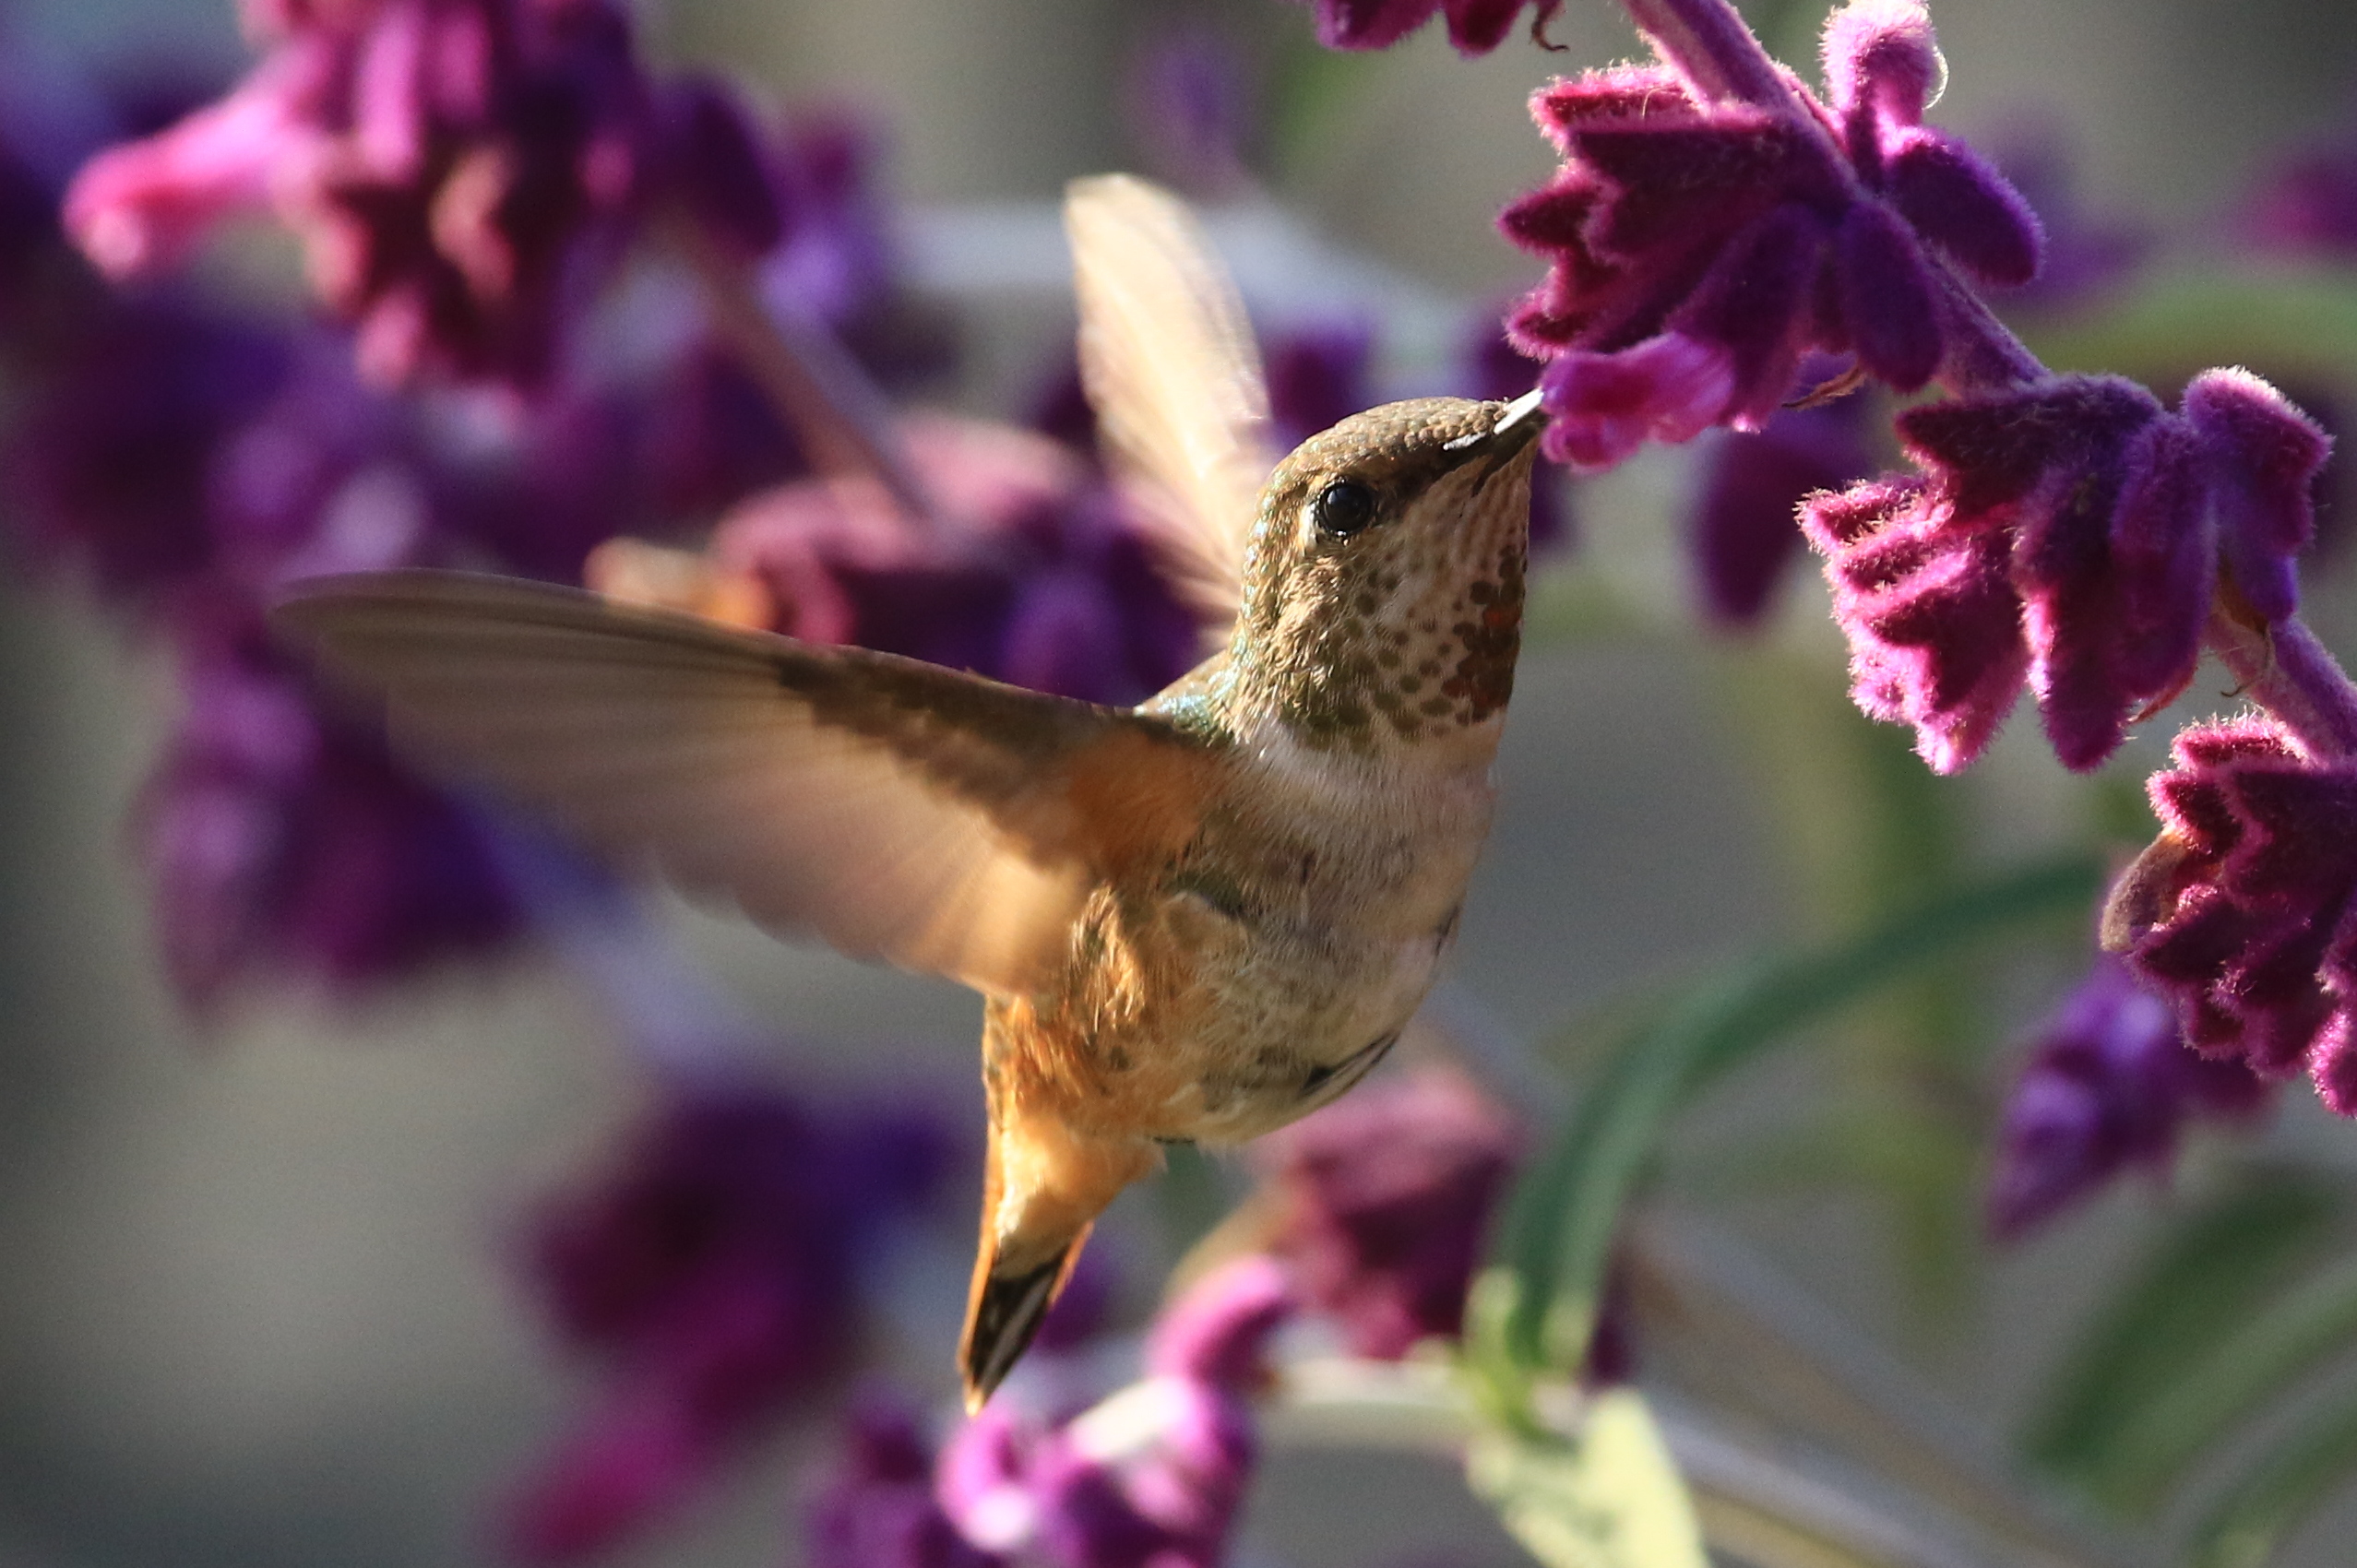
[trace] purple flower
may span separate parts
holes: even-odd
[[[24,406],[0,453],[13,515],[32,562],[65,568],[107,600],[150,605],[163,588],[217,565],[221,547],[205,517],[204,502],[220,449],[234,431],[259,413],[290,375],[292,356],[283,338],[257,325],[208,313],[174,295],[123,302],[77,322],[27,388]]]
[[[1991,155],[2002,173],[2039,216],[2044,237],[2042,262],[2034,279],[2005,289],[1997,303],[2006,311],[2053,312],[2089,305],[2118,291],[2152,250],[2154,235],[2149,225],[2131,220],[2089,212],[2077,188],[2072,164],[2056,126],[2035,122],[2007,133]]]
[[[361,362],[378,379],[402,381],[421,374],[537,380],[551,364],[564,315],[615,253],[625,222],[661,188],[649,171],[683,180],[675,196],[690,216],[711,217],[716,190],[734,204],[720,234],[756,243],[776,227],[758,181],[746,173],[745,135],[711,94],[684,88],[657,113],[636,65],[626,18],[601,0],[385,0],[366,7],[276,7],[270,18],[280,34],[256,69],[227,98],[152,137],[110,149],[87,165],[66,199],[67,222],[91,259],[117,277],[149,273],[179,258],[222,215],[270,206],[303,239],[315,284],[332,309],[357,325]]]
[[[1987,1201],[1990,1228],[2001,1238],[2015,1239],[2084,1198],[2132,1164],[2165,1171],[2187,1122],[2196,1117],[2247,1120],[2271,1102],[2271,1087],[2240,1061],[2205,1059],[2187,1047],[2172,1007],[2137,985],[2122,961],[2106,955],[2042,1029],[2006,1107]]]
[[[1288,449],[1378,402],[1372,385],[1374,327],[1364,316],[1319,324],[1301,325],[1269,336],[1265,350],[1271,434],[1278,445]]]
[[[1425,25],[1435,13],[1445,13],[1450,42],[1462,55],[1472,56],[1490,53],[1503,41],[1526,4],[1532,6],[1531,32],[1537,38],[1561,6],[1562,0],[1305,0],[1315,6],[1318,42],[1330,49],[1364,51],[1387,48]]]
[[[843,1451],[808,1508],[806,1560],[810,1568],[987,1568],[1003,1561],[976,1548],[955,1527],[934,1491],[934,1452],[912,1412],[900,1403],[870,1396],[854,1408]]]
[[[1156,568],[1148,540],[1108,486],[1057,444],[1016,429],[933,416],[906,422],[910,457],[940,505],[946,527],[929,532],[900,515],[879,491],[832,483],[792,484],[755,498],[722,521],[702,560],[636,547],[605,551],[593,564],[592,585],[618,596],[670,602],[817,641],[856,643],[1088,700],[1135,701],[1166,684],[1199,659],[1199,631]]]
[[[2114,377],[2058,376],[2016,390],[1919,406],[1899,419],[1901,443],[1930,476],[1887,477],[1805,505],[1803,525],[1825,557],[1838,620],[1851,642],[1854,698],[1868,714],[1915,727],[1919,751],[1938,772],[1954,772],[1978,755],[2026,683],[2035,692],[2048,737],[2066,766],[2090,769],[2112,753],[2137,713],[2169,700],[2190,680],[2220,570],[2252,619],[2277,621],[2296,607],[2292,561],[2314,529],[2309,488],[2329,445],[2321,432],[2266,384],[2242,371],[2209,371],[2194,380],[2173,416],[2140,387]]]
[[[183,662],[184,710],[137,805],[133,833],[153,883],[153,911],[168,972],[185,1002],[205,1011],[235,981],[310,980],[347,998],[451,959],[483,959],[519,935],[523,912],[473,817],[393,762],[373,733],[322,720],[307,685],[269,642],[257,609],[232,599],[204,598],[183,603],[171,624]]]
[[[1256,1256],[1238,1260],[1199,1281],[1169,1311],[1149,1339],[1146,1378],[1067,1420],[1046,1425],[1012,1413],[1004,1399],[987,1406],[958,1433],[941,1457],[937,1495],[965,1540],[989,1553],[1070,1568],[1207,1568],[1221,1560],[1257,1449],[1248,1398],[1264,1382],[1267,1342],[1294,1311],[1291,1286],[1272,1260]]]
[[[673,1509],[719,1466],[772,1430],[795,1405],[846,1369],[862,1331],[860,1265],[886,1222],[928,1196],[944,1162],[941,1140],[930,1123],[906,1114],[823,1114],[766,1085],[719,1085],[694,1090],[655,1109],[606,1171],[550,1203],[535,1223],[530,1250],[534,1286],[555,1335],[576,1354],[605,1367],[609,1386],[595,1410],[528,1482],[514,1503],[506,1536],[510,1555],[528,1562],[572,1562],[606,1548]]]
[[[1746,629],[1765,617],[1776,588],[1803,543],[1798,520],[1801,503],[1815,493],[1843,489],[1867,475],[1874,466],[1865,426],[1871,398],[1853,393],[1816,406],[1780,410],[1757,433],[1726,432],[1712,443],[1705,457],[1700,492],[1690,515],[1691,546],[1702,603],[1711,618],[1725,626]],[[1813,381],[1829,381],[1838,372],[1829,361]]]
[[[1519,1123],[1453,1072],[1428,1070],[1368,1087],[1262,1141],[1255,1155],[1266,1171],[1280,1216],[1273,1251],[1293,1269],[1306,1308],[1334,1319],[1354,1354],[1396,1360],[1424,1337],[1454,1337],[1461,1331],[1465,1297],[1491,1216],[1518,1164],[1525,1140]]]
[[[2357,253],[2357,147],[2345,129],[2339,137],[2293,151],[2256,181],[2256,187],[2244,200],[2239,225],[2250,241],[2269,251],[2283,255],[2345,259]]]
[[[2139,977],[2172,1004],[2188,1041],[2206,1056],[2238,1060],[2270,1079],[2306,1069],[2327,1105],[2343,1115],[2357,1113],[2357,926],[2348,909],[2357,886],[2357,765],[2312,759],[2271,719],[2256,717],[2190,728],[2175,738],[2175,766],[2152,777],[2149,790],[2164,829],[2115,889],[2105,922],[2105,944],[2124,954]]]
[[[1544,375],[1550,455],[1577,468],[1606,468],[1648,440],[1681,441],[1717,422],[1756,431],[1780,405],[1806,350],[1853,354],[1864,371],[1905,392],[1923,386],[1946,366],[1960,289],[1949,267],[1990,284],[2024,283],[2037,271],[2041,239],[2033,214],[1997,173],[1961,143],[1920,121],[1939,69],[1927,17],[1912,0],[1856,0],[1827,21],[1822,101],[1757,55],[1758,81],[1711,87],[1675,63],[1601,70],[1543,89],[1531,102],[1535,117],[1566,159],[1554,182],[1510,205],[1499,220],[1510,240],[1552,260],[1548,278],[1509,320],[1518,346],[1551,360]]]

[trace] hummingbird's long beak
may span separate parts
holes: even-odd
[[[1542,389],[1535,386],[1530,391],[1509,402],[1490,433],[1491,439],[1494,439],[1525,425],[1531,435],[1543,427],[1547,419],[1541,406]]]
[[[1459,461],[1480,457],[1494,458],[1518,453],[1543,429],[1547,419],[1540,405],[1541,392],[1537,387],[1506,404],[1501,414],[1489,430],[1461,435],[1445,444],[1442,450],[1459,454]]]
[[[1494,423],[1487,430],[1468,434],[1444,444],[1443,450],[1450,455],[1450,467],[1480,460],[1487,465],[1485,472],[1497,472],[1506,461],[1524,451],[1546,425],[1546,415],[1540,406],[1540,390],[1536,388],[1506,404]]]

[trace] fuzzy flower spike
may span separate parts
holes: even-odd
[[[2076,770],[2100,766],[2137,716],[2163,705],[2189,682],[2215,607],[2247,631],[2244,679],[2267,674],[2268,643],[2297,609],[2293,559],[2314,533],[2310,488],[2329,447],[2321,430],[2260,379],[2235,369],[2196,376],[2175,410],[2123,378],[2051,374],[1984,309],[1970,287],[2026,283],[2038,270],[2042,234],[2020,196],[1969,148],[1922,122],[1945,72],[1924,11],[1914,0],[1855,0],[1827,20],[1821,99],[1781,69],[1720,0],[1630,0],[1661,63],[1597,72],[1543,89],[1533,110],[1566,160],[1554,183],[1509,208],[1501,221],[1511,238],[1552,258],[1551,275],[1508,321],[1519,347],[1544,357],[1549,454],[1578,469],[1609,467],[1649,440],[1682,441],[1714,424],[1756,431],[1789,399],[1804,352],[1846,355],[1853,374],[1911,394],[1936,381],[1951,395],[1902,415],[1898,436],[1916,469],[1808,500],[1802,523],[1821,554],[1851,652],[1854,699],[1872,716],[1912,726],[1926,762],[1952,773],[1975,758],[2027,687],[2059,759]]]
[[[1578,469],[1606,469],[1647,440],[1684,441],[1715,423],[1756,430],[1786,398],[1802,356],[1813,349],[1853,355],[1860,369],[1902,391],[1978,379],[1978,306],[1956,275],[1995,285],[2026,283],[2038,270],[2042,236],[2030,208],[1996,172],[1960,142],[1921,122],[1944,73],[1924,10],[1911,0],[1862,0],[1834,14],[1826,30],[1824,99],[1773,63],[1725,7],[1681,0],[1650,0],[1630,7],[1654,43],[1661,63],[1593,71],[1540,90],[1532,113],[1565,160],[1554,181],[1509,206],[1499,221],[1510,240],[1550,259],[1550,274],[1508,321],[1518,348],[1543,360],[1548,455]]]

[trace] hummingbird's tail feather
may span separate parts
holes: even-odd
[[[994,1272],[996,1252],[986,1238],[973,1277],[959,1360],[968,1413],[977,1412],[1029,1347],[1076,1265],[1090,1228],[1087,1226],[1044,1262],[1009,1274]]]
[[[1020,1113],[1020,1096],[1003,1096],[994,1084],[991,1134],[986,1152],[981,1231],[958,1360],[969,1411],[978,1410],[1026,1351],[1070,1275],[1097,1218],[1128,1183],[1149,1173],[1159,1163],[1159,1151],[1147,1138],[1080,1134],[1056,1119]],[[994,1043],[1006,1050],[1007,1004],[994,1002],[986,1013],[985,1056],[990,1059]]]

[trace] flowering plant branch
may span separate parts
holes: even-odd
[[[2250,742],[2277,747],[2271,766],[2325,778],[2357,741],[2357,689],[2299,619],[2294,559],[2315,533],[2310,491],[2330,445],[2317,425],[2247,371],[2210,370],[2191,380],[2175,411],[2121,377],[2051,373],[1978,301],[1973,283],[2022,283],[2037,271],[2042,232],[2025,203],[1977,153],[1922,119],[1944,71],[1923,7],[1911,0],[1860,0],[1833,13],[1825,33],[1823,98],[1773,65],[1721,0],[1631,0],[1660,63],[1594,72],[1540,92],[1532,110],[1566,160],[1555,182],[1506,209],[1506,232],[1552,260],[1549,277],[1512,317],[1519,346],[1544,357],[1549,452],[1578,467],[1610,466],[1645,439],[1684,440],[1712,423],[1755,430],[1789,399],[1803,354],[1827,351],[1902,394],[1935,384],[1948,395],[1901,413],[1896,434],[1915,468],[1806,500],[1801,525],[1821,555],[1851,658],[1853,699],[1871,716],[1909,724],[1928,764],[1952,773],[1979,756],[2026,686],[2059,759],[2082,771],[2108,758],[2131,725],[2184,691],[2206,644],[2268,718]],[[2311,868],[2299,926],[2258,912],[2234,847],[2176,815],[2113,904],[2105,936],[2151,981],[2168,985],[2196,1044],[2274,1074],[2304,1065],[2329,1104],[2357,1112],[2350,986],[2330,928],[2350,889],[2325,849],[2339,829],[2321,802],[2280,805],[2247,805],[2248,832]]]

